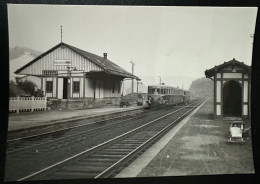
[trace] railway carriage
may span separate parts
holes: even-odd
[[[189,91],[164,85],[154,85],[152,86],[148,86],[148,97],[147,104],[148,104],[150,108],[154,106],[173,105],[185,103],[186,105],[189,101],[190,99],[190,93]]]

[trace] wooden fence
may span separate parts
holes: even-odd
[[[31,111],[31,112],[35,111],[39,111],[46,110],[47,106],[47,97],[35,97],[31,96],[33,97],[9,97],[9,112],[14,112],[18,113],[20,112]]]

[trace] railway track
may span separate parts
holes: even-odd
[[[172,110],[167,108],[160,111],[151,111],[144,113],[130,114],[121,118],[112,119],[105,121],[94,122],[90,124],[62,131],[52,132],[45,134],[12,141],[7,150],[6,159],[6,172],[5,177],[7,181],[11,181],[16,180],[22,177],[60,161],[65,159],[104,142],[139,126],[143,124],[142,119],[145,119],[151,121],[161,114],[165,114]],[[181,108],[180,106],[178,107],[174,107],[174,109]]]
[[[140,126],[93,147],[72,156],[42,169],[36,172],[31,173],[28,175],[18,179],[18,181],[29,180],[64,179],[87,178],[112,177],[120,170],[146,149],[180,121],[188,114],[199,105],[203,102],[201,101],[185,107],[179,108],[160,117],[152,120]]]
[[[61,141],[67,139],[72,139],[72,140],[76,137],[82,136],[86,138],[87,136],[91,136],[94,133],[103,130],[109,129],[109,128],[122,125],[122,123],[136,119],[145,116],[148,112],[149,111],[145,111],[143,112],[131,113],[131,114],[105,120],[92,122],[91,123],[83,124],[71,127],[45,133],[17,139],[9,140],[7,142],[7,154],[11,154],[19,152],[25,150],[30,149],[46,144],[50,144],[54,142]]]

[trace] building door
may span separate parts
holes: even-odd
[[[94,94],[94,99],[96,99],[96,82],[97,81],[93,80],[93,86],[94,92],[93,90]]]
[[[242,113],[242,88],[238,82],[232,80],[232,81],[227,82],[224,86],[223,91],[223,116],[226,117],[241,117]]]
[[[63,99],[67,99],[68,91],[67,86],[68,88],[68,78],[63,78]]]

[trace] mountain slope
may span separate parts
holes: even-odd
[[[189,91],[190,89],[193,98],[209,98],[213,97],[214,93],[214,83],[213,81],[209,79],[204,77],[193,81],[191,85]]]
[[[24,55],[24,54],[29,52],[32,56],[36,57],[40,55],[41,53],[42,52],[38,51],[28,48],[24,47],[15,47],[13,48],[9,48],[9,59],[12,60],[21,56]]]

